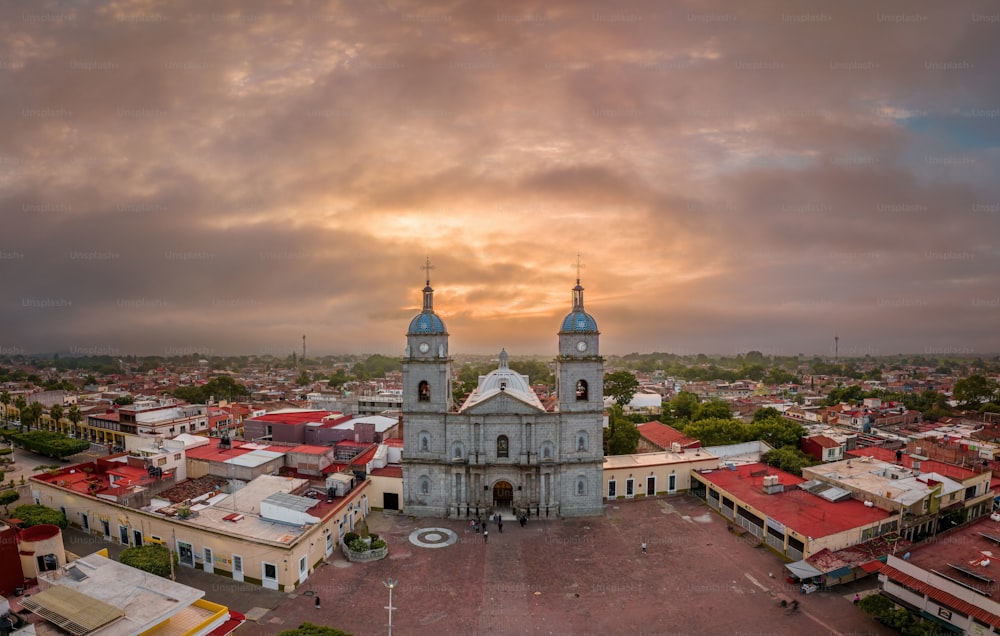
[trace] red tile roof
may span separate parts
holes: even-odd
[[[1000,617],[964,600],[924,582],[889,565],[884,565],[879,571],[879,575],[883,575],[892,580],[922,593],[934,600],[953,609],[963,612],[995,628],[1000,628]]]
[[[833,503],[796,487],[806,480],[791,474],[760,463],[736,466],[735,470],[723,469],[699,473],[697,477],[714,484],[724,491],[789,528],[812,538],[824,537],[884,520],[891,516],[890,512],[877,508],[868,508],[860,501],[854,499]],[[778,475],[786,491],[767,495],[763,490],[763,479],[764,475]]]
[[[378,445],[373,445],[373,446],[356,457],[352,459],[351,464],[356,465],[363,465],[368,463],[375,455],[378,449]]]
[[[822,448],[837,448],[841,446],[841,444],[835,440],[824,435],[815,435],[807,438]]]
[[[697,448],[701,446],[700,441],[687,436],[678,430],[663,423],[658,421],[650,421],[636,426],[641,436],[656,445],[665,450],[670,450],[672,443],[679,443],[682,448]]]

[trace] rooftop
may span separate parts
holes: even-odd
[[[62,621],[78,622],[86,631],[73,633],[87,633],[102,636],[132,636],[151,628],[188,607],[204,595],[203,591],[130,567],[94,553],[56,570],[39,574],[39,584],[43,591],[33,597],[45,617],[58,625]],[[79,605],[77,601],[66,602],[66,592],[55,591],[65,587],[72,598],[86,601],[96,607],[110,607],[118,610],[122,615],[101,627],[87,624],[85,614],[90,606]]]
[[[715,485],[787,527],[812,538],[824,537],[859,527],[873,525],[891,517],[890,513],[882,509],[866,507],[862,502],[853,499],[834,503],[796,487],[805,481],[796,476],[761,463],[753,463],[720,470],[698,473],[700,478]],[[767,495],[763,490],[763,477],[776,474],[785,491]]]
[[[652,421],[636,425],[639,431],[641,436],[660,447],[665,449],[669,449],[673,443],[679,443],[682,448],[689,448],[700,447],[700,441],[687,436],[678,430],[672,427],[657,421]]]
[[[904,506],[910,506],[928,497],[939,482],[942,486],[939,497],[964,490],[961,484],[953,480],[933,472],[918,472],[909,468],[875,459],[867,460],[856,458],[804,468],[804,474],[821,476],[829,480],[855,488],[860,491],[894,501]]]
[[[974,470],[935,460],[918,458],[920,472],[934,472],[959,481],[963,481],[975,477],[983,472]],[[896,451],[878,447],[870,447],[850,451],[846,454],[858,457],[868,456],[884,462],[896,463]],[[914,459],[907,451],[902,451],[901,458],[899,464],[907,468],[914,468]]]
[[[926,543],[912,549],[908,560],[913,564],[925,570],[941,574],[955,580],[965,587],[970,587],[980,592],[991,593],[996,591],[996,580],[1000,580],[1000,524],[987,516],[978,521],[962,526],[947,534],[938,536]]]
[[[264,422],[276,424],[294,425],[313,422],[319,422],[331,416],[341,416],[342,414],[338,412],[324,410],[302,409],[285,409],[246,419],[245,422]]]
[[[647,466],[655,466],[706,461],[717,462],[719,458],[701,449],[694,449],[688,452],[676,453],[669,451],[662,451],[651,453],[641,453],[626,455],[613,455],[605,457],[604,470],[610,470],[628,468],[639,468]]]

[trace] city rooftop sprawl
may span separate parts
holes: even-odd
[[[556,360],[527,356],[458,357],[449,351],[449,331],[437,312],[428,277],[422,311],[409,323],[404,357],[200,357],[7,356],[0,367],[0,402],[7,433],[21,447],[40,432],[80,442],[80,453],[10,485],[26,500],[61,512],[70,526],[117,547],[160,544],[176,554],[178,566],[277,591],[308,590],[313,577],[337,576],[321,565],[345,558],[347,533],[365,532],[371,513],[405,515],[469,531],[469,523],[500,514],[511,525],[604,516],[606,509],[652,500],[697,504],[751,546],[763,546],[772,556],[775,580],[817,585],[823,593],[862,586],[922,619],[971,633],[1000,633],[1000,607],[988,595],[996,576],[989,548],[1000,546],[1000,514],[994,514],[1000,449],[999,358],[951,356],[771,356],[755,350],[736,356],[650,354],[602,357],[596,318],[587,312],[579,280],[559,329]],[[128,611],[111,602],[100,617],[74,616],[64,605],[88,591],[51,586],[51,571],[79,577],[99,563],[74,562],[61,547],[44,547],[61,539],[10,519],[4,530],[10,537],[2,591],[13,607],[41,622],[94,622],[80,633],[117,634]],[[190,618],[205,634],[238,627],[247,616],[187,591]],[[146,625],[180,620],[151,608]],[[787,596],[787,587],[769,592],[775,602]],[[37,587],[37,603],[18,596]],[[643,542],[663,540],[653,528]]]

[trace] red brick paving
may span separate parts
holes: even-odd
[[[783,562],[775,554],[727,531],[727,522],[695,498],[680,496],[607,506],[604,518],[542,521],[532,519],[524,529],[512,520],[505,521],[502,535],[492,523],[488,545],[461,520],[417,519],[374,512],[369,518],[369,527],[390,541],[390,558],[370,564],[345,565],[338,560],[318,569],[298,592],[255,623],[248,623],[237,632],[238,636],[274,634],[306,621],[333,626],[358,636],[387,633],[387,591],[382,582],[391,576],[399,582],[393,593],[393,632],[398,636],[413,634],[692,634],[788,634],[847,634],[854,636],[895,633],[872,621],[851,604],[854,592],[875,587],[874,577],[830,592],[805,596],[784,582]],[[407,541],[411,530],[433,526],[450,528],[459,534],[458,544],[438,549],[418,548]],[[801,601],[801,612],[789,616],[778,606],[778,593]],[[307,589],[322,597],[322,610],[315,610],[314,599],[303,594]],[[641,538],[646,537],[648,555],[641,555]]]

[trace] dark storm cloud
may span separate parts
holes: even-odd
[[[833,334],[882,353],[939,349],[997,350],[1000,190],[996,181],[1000,54],[989,2],[844,5],[786,1],[736,6],[729,3],[589,2],[547,4],[484,2],[204,3],[7,4],[0,8],[0,196],[1,343],[34,352],[105,346],[128,352],[292,350],[307,332],[312,351],[398,351],[408,319],[419,307],[425,255],[432,257],[436,306],[464,350],[552,351],[559,318],[568,308],[576,254],[583,253],[587,307],[599,320],[608,351],[675,350],[825,352]]]

